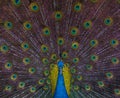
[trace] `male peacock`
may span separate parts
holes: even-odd
[[[120,98],[120,0],[0,0],[0,98]]]

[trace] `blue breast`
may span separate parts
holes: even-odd
[[[64,65],[65,64],[61,61],[59,61],[58,64],[59,70],[57,83],[56,88],[54,95],[54,98],[69,98],[65,87],[63,74],[62,73],[62,69]]]

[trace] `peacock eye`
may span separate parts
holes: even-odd
[[[11,70],[12,66],[12,63],[11,62],[7,62],[5,63],[5,67],[7,70]]]
[[[62,16],[59,14],[60,13],[56,14],[56,18],[60,18]]]
[[[30,86],[30,92],[32,93],[36,92],[36,87],[32,86],[31,88]]]
[[[29,28],[32,26],[30,24],[26,24],[26,28],[30,29]]]
[[[47,65],[49,62],[50,61],[46,58],[43,58],[42,60],[43,64]]]
[[[79,48],[79,43],[77,42],[73,42],[72,45],[72,49],[74,49],[75,50]]]
[[[89,71],[93,69],[93,66],[91,65],[87,65],[85,66],[88,71],[89,69]]]
[[[105,18],[104,23],[105,25],[110,26],[112,25],[113,21],[114,20],[110,17],[106,17],[108,18]]]
[[[120,89],[114,89],[115,96],[116,95],[120,95]]]
[[[21,4],[22,3],[21,0],[11,0],[13,5],[19,7]]]
[[[74,29],[72,30],[71,31],[71,35],[76,35],[77,31]]]
[[[29,5],[29,9],[33,12],[38,12],[39,11],[39,7],[37,3],[38,2],[33,2]]]
[[[100,88],[104,87],[104,82],[102,81],[98,81],[97,83]]]
[[[30,48],[28,43],[24,42],[21,44],[21,48],[24,50],[22,51],[26,51]]]
[[[73,64],[74,62],[75,64],[79,62],[79,58],[73,58],[72,62],[73,60]]]
[[[33,10],[34,8],[36,11],[37,7],[38,6],[33,6]]]
[[[59,18],[60,16],[60,14],[55,15]]]
[[[37,70],[33,67],[30,67],[28,70],[28,71],[30,74],[34,74],[36,71]]]
[[[74,4],[74,11],[77,12],[81,11],[82,5],[82,4],[78,2]]]
[[[57,55],[56,54],[52,54],[51,57],[52,60],[56,60],[57,59]]]
[[[56,11],[55,14],[54,18],[55,16],[55,20],[61,20],[63,16],[62,12],[60,11]]]
[[[50,32],[47,30],[44,32],[47,34]]]
[[[63,45],[64,43],[64,39],[62,37],[58,37],[57,42],[58,45]]]
[[[86,29],[90,29],[92,27],[92,23],[89,19],[89,21],[85,21],[83,24],[84,28]]]
[[[29,45],[27,44],[24,45],[25,48],[29,48]]]
[[[7,53],[9,49],[10,48],[6,45],[4,43],[1,47],[0,45],[0,51],[3,53]]]
[[[49,70],[45,70],[44,73],[45,76],[48,76],[49,74]]]
[[[68,57],[68,53],[64,51],[62,54],[62,58],[66,59]]]
[[[49,28],[47,27],[46,27],[42,29],[43,35],[48,36],[49,36],[51,32]]]
[[[30,64],[31,61],[30,58],[26,57],[24,58],[23,59],[23,63],[26,65]]]
[[[72,74],[75,74],[76,73],[76,69],[75,68],[71,68],[70,70]]]
[[[91,90],[91,86],[87,84],[85,84],[85,90],[90,91]]]
[[[74,90],[77,90],[75,91],[79,90],[79,86],[78,85],[75,85],[73,86]]]
[[[43,88],[44,90],[48,90],[49,88],[48,84],[47,86],[46,84]]]
[[[25,30],[31,30],[32,28],[32,24],[28,21],[27,21],[23,23],[23,26]]]
[[[81,81],[83,78],[83,76],[82,75],[78,75],[77,78],[77,80]]]
[[[93,54],[92,56],[91,54],[91,61],[95,62],[98,61],[98,56]]]
[[[51,82],[49,78],[48,78],[46,82],[49,86]]]
[[[12,74],[10,78],[11,78],[12,81],[16,81],[18,77],[17,74]]]
[[[47,51],[48,53],[48,47],[46,45],[42,45],[41,48],[42,52],[46,53]]]
[[[73,36],[77,36],[79,32],[78,28],[76,27],[72,27],[70,31],[70,34]]]
[[[107,72],[106,75],[107,79],[112,79],[113,78],[113,74],[111,72]]]
[[[79,9],[81,7],[77,5],[76,8]]]
[[[4,23],[4,27],[9,30],[11,30],[13,27],[13,23],[9,21],[5,21]]]
[[[111,62],[115,65],[119,63],[119,59],[115,57],[114,56],[111,60]]]
[[[5,46],[3,46],[3,49],[6,50],[8,48]]]
[[[119,45],[119,41],[116,39],[111,39],[110,41],[110,45],[113,47],[115,47]]]
[[[40,79],[38,82],[39,85],[43,85],[45,82],[45,80],[44,79]]]
[[[5,91],[10,91],[8,92],[12,91],[12,86],[10,85],[6,85],[5,87]]]

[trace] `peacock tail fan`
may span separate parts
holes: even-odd
[[[120,0],[0,0],[0,98],[120,98]]]

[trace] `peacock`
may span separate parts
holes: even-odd
[[[0,0],[0,98],[120,98],[120,0]]]

